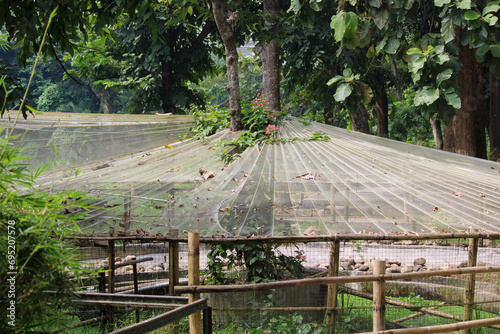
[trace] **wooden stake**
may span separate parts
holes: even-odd
[[[373,284],[373,332],[386,330],[385,329],[385,282],[382,278],[378,281],[374,281]],[[386,270],[386,265],[385,261],[375,260],[373,264],[374,275],[384,275]]]
[[[330,243],[330,260],[328,273],[329,277],[338,276],[339,267],[340,241],[335,241]],[[326,333],[331,334],[335,333],[335,325],[337,321],[338,317],[338,311],[330,310],[326,312]],[[336,284],[328,284],[327,307],[336,307],[337,303],[338,285]]]
[[[175,294],[175,286],[179,284],[179,243],[170,241],[169,244],[169,295],[174,296]]]
[[[475,292],[475,273],[467,274],[467,286],[465,290],[465,296],[464,315],[463,320],[465,321],[472,320],[474,306]],[[475,267],[477,264],[478,242],[478,238],[471,237],[469,240],[468,263],[468,267]],[[471,330],[467,329],[462,330],[462,334],[469,334]],[[470,232],[478,232],[478,229],[471,229]]]
[[[188,285],[199,285],[200,281],[199,272],[199,233],[188,232]],[[189,316],[190,334],[202,334],[201,312],[198,312]],[[200,299],[200,293],[189,293],[189,303],[195,302],[195,301]]]

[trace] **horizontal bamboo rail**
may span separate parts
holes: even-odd
[[[477,320],[473,320],[451,324],[431,326],[415,328],[396,329],[379,331],[373,332],[369,332],[357,333],[360,334],[418,334],[441,333],[447,333],[460,330],[477,328],[482,327],[486,327],[500,324],[500,317],[493,318]]]
[[[337,234],[317,236],[267,236],[245,237],[233,237],[229,236],[221,237],[204,237],[200,236],[200,244],[229,244],[233,243],[244,244],[267,243],[302,243],[321,242],[344,241],[354,241],[358,240],[365,241],[384,241],[421,240],[465,239],[472,238],[493,239],[500,239],[500,233],[496,232],[474,232],[446,233],[432,234],[434,233],[418,234],[411,232],[407,234],[390,235],[378,234]],[[158,235],[126,235],[116,236],[92,235],[73,235],[65,236],[64,239],[75,240],[93,240],[95,241],[112,240],[154,242],[179,242],[188,243],[187,237],[169,236],[164,236]]]
[[[396,280],[413,279],[436,276],[448,276],[475,273],[500,272],[500,266],[486,266],[482,267],[470,267],[442,270],[434,270],[406,273],[392,274],[374,275],[352,276],[325,277],[293,280],[254,284],[232,285],[225,286],[213,285],[192,285],[175,287],[176,294],[188,293],[229,292],[257,291],[300,286],[323,285],[331,284],[352,283],[379,281]]]

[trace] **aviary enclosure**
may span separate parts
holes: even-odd
[[[499,289],[500,249],[497,245],[500,223],[500,164],[356,133],[316,123],[305,125],[294,119],[287,120],[278,133],[280,143],[259,145],[240,153],[223,144],[235,134],[223,131],[203,141],[190,140],[188,131],[194,120],[189,116],[86,115],[45,113],[27,121],[20,121],[14,130],[22,136],[28,155],[36,156],[38,161],[57,159],[54,169],[39,179],[42,189],[57,191],[69,188],[82,190],[94,196],[96,209],[80,222],[81,235],[68,236],[68,241],[77,243],[89,266],[108,269],[96,283],[90,280],[81,289],[82,321],[74,325],[91,329],[93,322],[118,321],[128,313],[135,323],[116,331],[122,333],[147,332],[189,316],[192,334],[231,325],[241,330],[262,329],[262,333],[286,332],[288,324],[297,331],[324,333],[433,333],[461,331],[500,332],[500,293]],[[304,277],[299,279],[282,274],[284,280],[254,284],[244,283],[238,263],[228,270],[226,261],[221,261],[222,274],[233,279],[231,285],[208,285],[207,254],[217,245],[260,247],[272,249],[273,254],[300,257]],[[221,151],[233,153],[236,160],[228,165],[220,159]],[[307,141],[317,131],[331,139],[327,141]]]

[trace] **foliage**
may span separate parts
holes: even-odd
[[[338,84],[334,97],[337,102],[345,103],[345,104],[349,110],[357,110],[360,103],[366,104],[370,102],[372,95],[371,88],[365,83],[360,80],[360,75],[352,73],[351,69],[345,68],[342,75],[338,75],[328,81],[327,85],[331,85]]]
[[[212,247],[208,254],[208,270],[206,284],[227,284],[234,283],[236,279],[228,277],[224,270],[224,266],[229,272],[237,267],[242,266],[243,270],[243,278],[245,282],[252,283],[260,283],[283,279],[286,272],[294,278],[303,278],[302,271],[303,269],[302,262],[306,261],[302,251],[297,249],[294,256],[287,256],[278,251],[278,245],[272,244],[270,245],[216,245]]]
[[[61,323],[64,319],[62,311],[70,306],[73,292],[76,287],[76,280],[70,278],[69,267],[75,278],[91,274],[81,263],[72,246],[65,243],[63,237],[79,231],[76,222],[90,206],[90,200],[83,197],[82,193],[74,191],[67,191],[55,194],[42,192],[36,188],[36,177],[45,169],[40,169],[34,174],[29,172],[25,160],[11,143],[12,137],[1,137],[0,142],[0,246],[3,255],[12,253],[12,257],[3,256],[0,262],[0,292],[3,297],[0,325],[0,331],[4,333],[12,331],[20,333],[28,331],[42,331]],[[16,310],[15,327],[8,326],[7,321],[5,299],[9,291],[9,279],[15,278],[15,289]],[[47,289],[54,292],[51,294],[46,293]]]

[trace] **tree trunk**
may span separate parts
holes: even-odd
[[[443,138],[441,126],[441,120],[436,118],[435,115],[431,117],[430,122],[432,126],[434,139],[435,140],[436,148],[442,150],[443,150]]]
[[[280,86],[279,53],[279,45],[274,41],[258,44],[254,49],[255,53],[258,55],[262,62],[263,68],[262,88],[264,96],[268,100],[267,105],[271,110],[281,110],[280,97]],[[279,0],[264,0],[264,13],[270,17],[275,16],[279,14]],[[267,26],[271,26],[270,30],[275,29],[275,25],[266,19],[265,24]]]
[[[467,46],[462,46],[460,41],[464,31],[458,28],[456,44],[459,46],[461,52],[459,58],[463,66],[458,78],[458,84],[460,88],[460,97],[462,105],[460,109],[457,109],[456,114],[451,122],[446,125],[444,133],[444,150],[475,157],[486,158],[486,145],[483,95],[482,68],[476,60],[475,51]]]
[[[358,108],[358,109],[355,114],[350,114],[352,129],[355,131],[369,134],[370,130],[368,120],[369,119],[368,114],[366,108],[363,103],[361,103]]]
[[[388,108],[389,110],[387,94],[384,88],[376,92],[376,100],[377,122],[377,135],[381,137],[388,137]]]
[[[93,86],[92,89],[94,93],[100,102],[100,104],[104,114],[112,114],[114,113],[111,99],[110,99],[108,91],[106,90],[104,86],[98,85],[100,86]]]
[[[500,80],[497,78],[490,72],[490,93],[489,116],[489,123],[490,151],[490,160],[500,161]]]
[[[238,12],[229,12],[226,7],[227,3],[223,0],[212,0],[212,9],[216,24],[224,44],[226,56],[228,85],[226,87],[229,93],[229,106],[231,121],[231,131],[240,131],[243,127],[241,119],[241,101],[239,81],[238,70],[238,55],[234,33],[234,26],[238,18]]]

